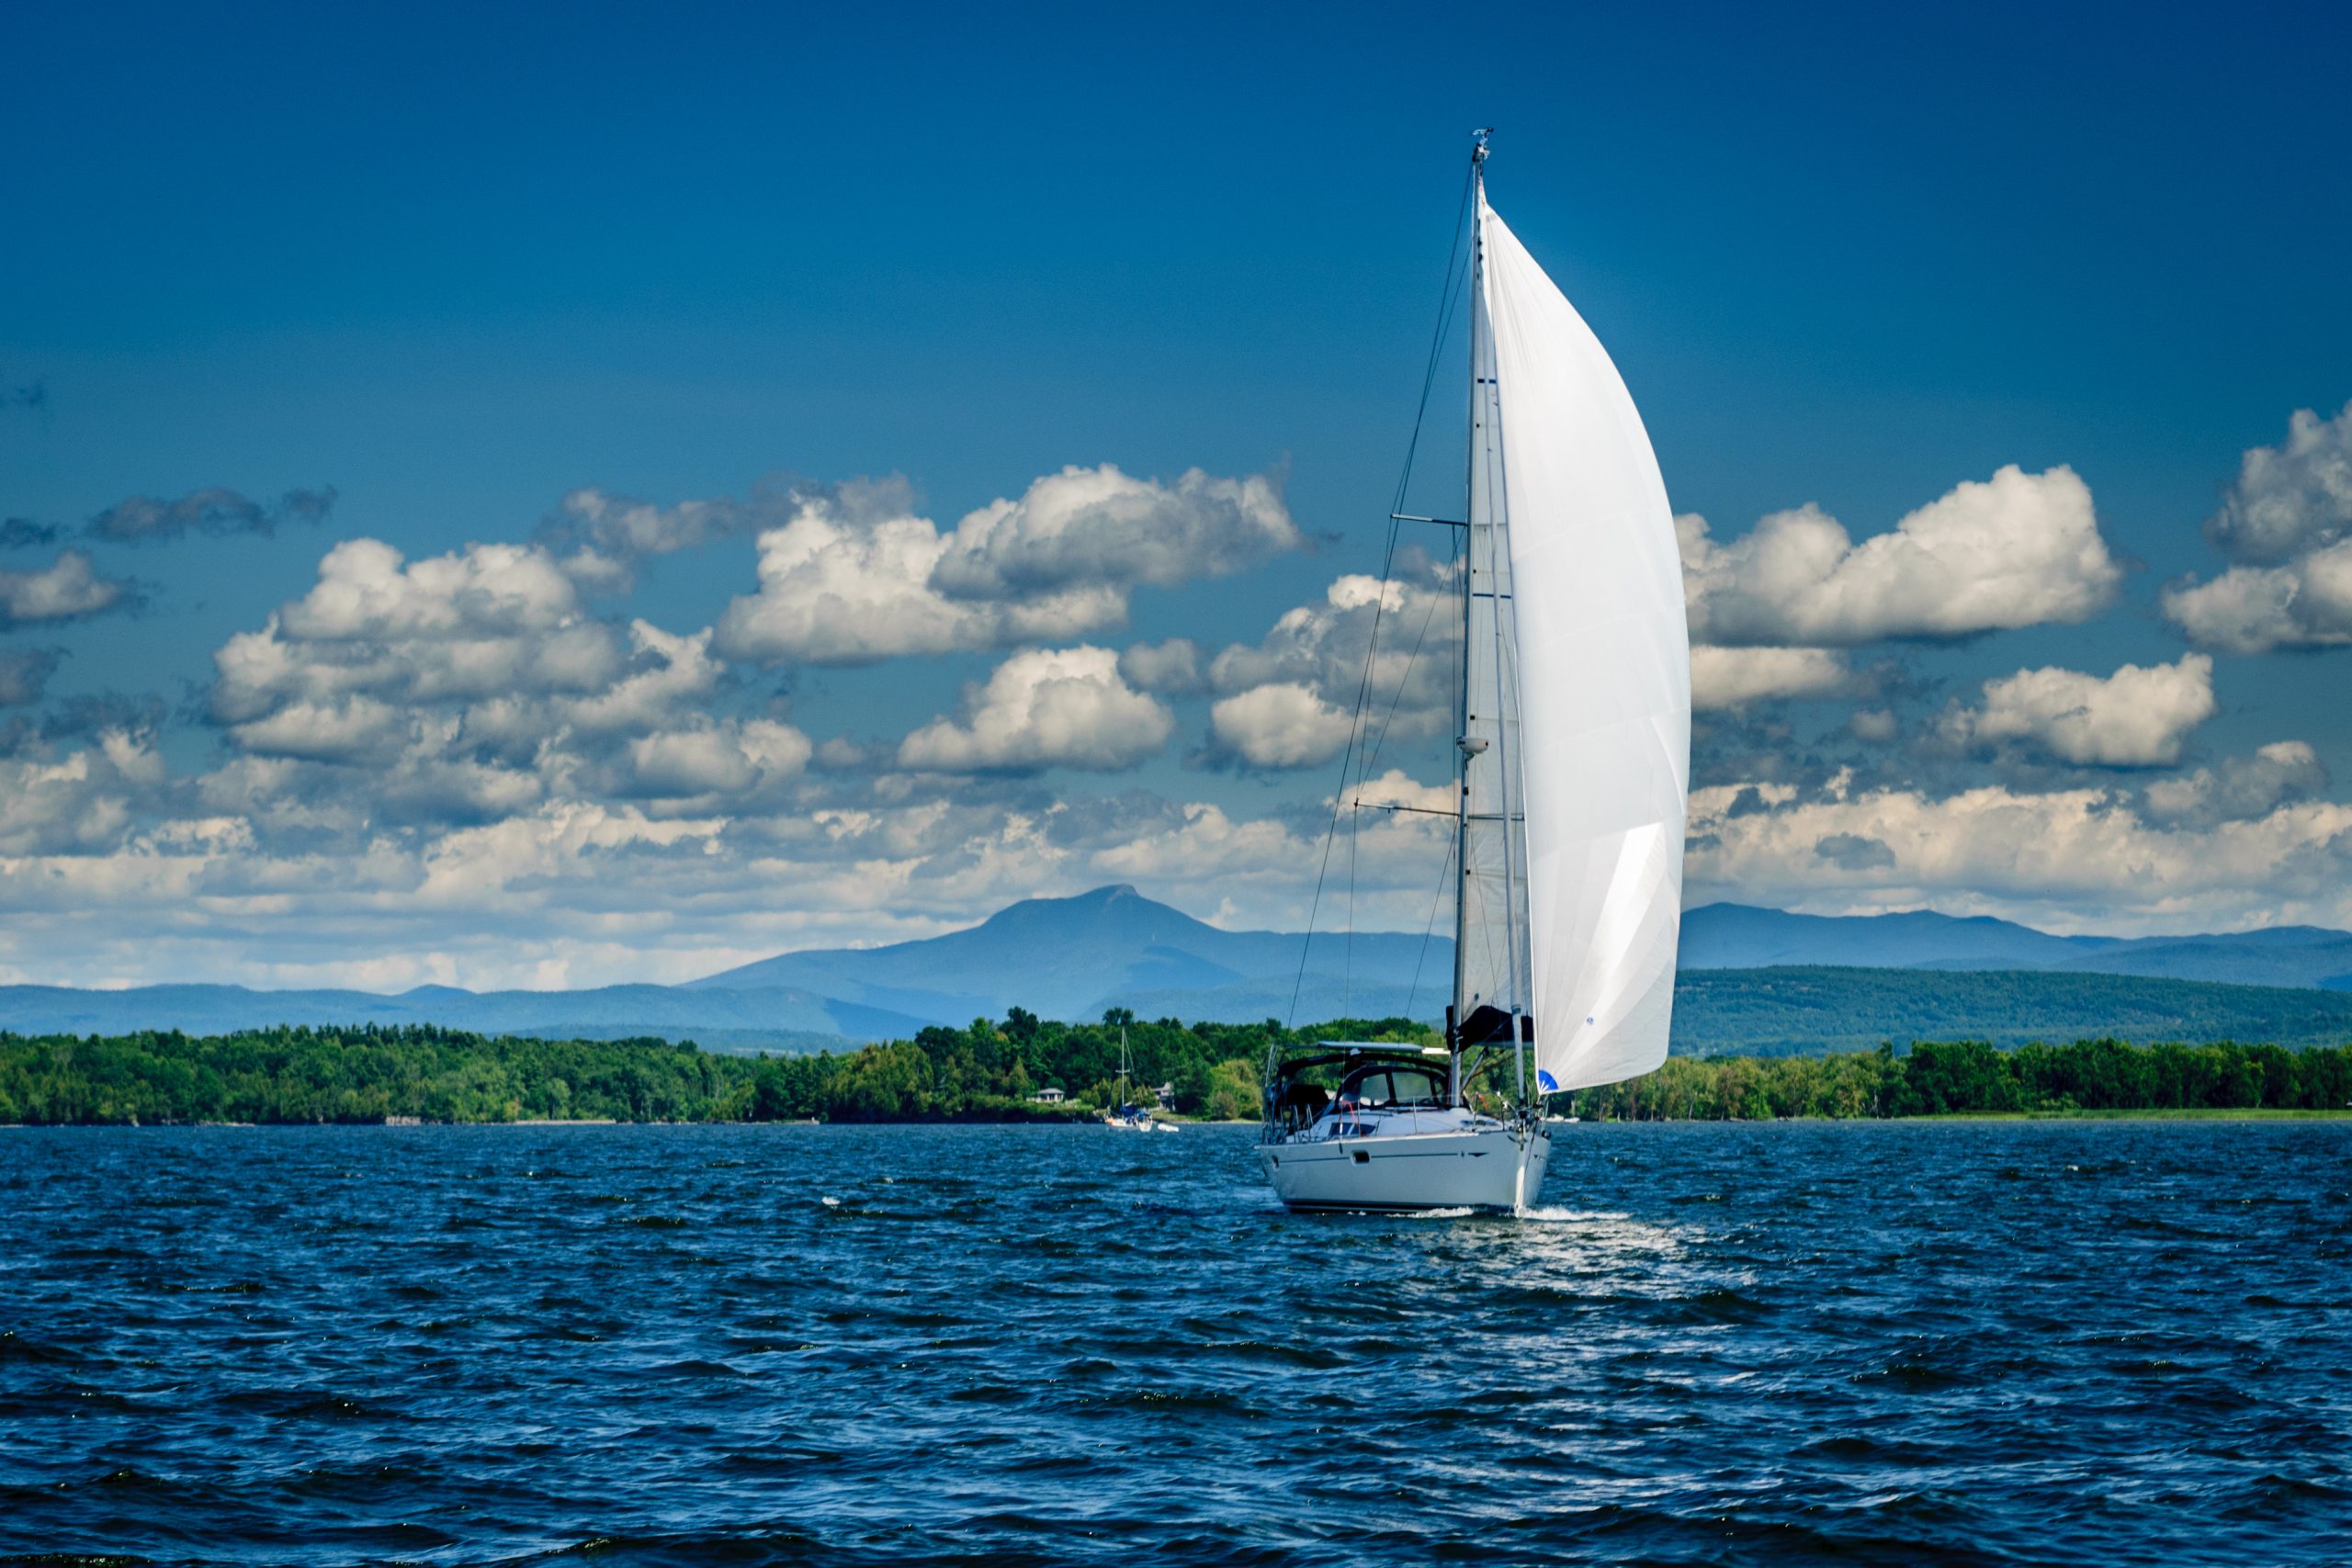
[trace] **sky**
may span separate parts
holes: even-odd
[[[1416,414],[1473,126],[1495,126],[1490,197],[1606,343],[1643,411],[1680,523],[1697,698],[1686,895],[1829,913],[1928,908],[2118,934],[2352,923],[2352,239],[2343,7],[41,7],[0,2],[0,982],[542,987],[686,979],[782,950],[933,935],[1016,900],[1123,882],[1227,927],[1296,929],[1308,919],[1372,622],[1432,627],[1421,659],[1379,666],[1392,737],[1350,800],[1428,799],[1449,770],[1442,543],[1406,533],[1384,589],[1390,509]],[[1442,831],[1383,812],[1349,834],[1317,919],[1413,931],[1442,920]],[[1461,488],[1462,343],[1445,345],[1410,497],[1439,515]]]

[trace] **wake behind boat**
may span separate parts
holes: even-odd
[[[1473,150],[1468,290],[1472,306],[1468,476],[1463,519],[1395,517],[1455,528],[1462,633],[1453,846],[1456,968],[1442,1047],[1340,1042],[1268,1054],[1259,1159],[1281,1201],[1302,1210],[1525,1209],[1542,1190],[1552,1147],[1544,1096],[1649,1073],[1667,1055],[1679,926],[1690,740],[1689,649],[1679,549],[1663,481],[1636,407],[1599,340],[1485,199],[1486,132]]]

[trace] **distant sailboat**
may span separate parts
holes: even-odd
[[[1118,1077],[1114,1087],[1113,1104],[1103,1117],[1105,1124],[1115,1131],[1175,1133],[1178,1129],[1178,1123],[1159,1120],[1149,1109],[1129,1098],[1134,1089],[1126,1031],[1123,1024],[1120,1033],[1120,1065]]]
[[[1470,447],[1460,591],[1464,652],[1457,735],[1456,973],[1442,1048],[1338,1042],[1269,1055],[1260,1160],[1278,1197],[1292,1209],[1403,1210],[1462,1207],[1523,1210],[1541,1191],[1552,1145],[1542,1097],[1649,1073],[1667,1055],[1678,938],[1689,763],[1690,664],[1679,556],[1667,492],[1641,418],[1612,363],[1584,321],[1485,199],[1486,132],[1478,133],[1472,168]],[[1474,1110],[1471,1092],[1482,1087],[1509,1100],[1500,1116]]]

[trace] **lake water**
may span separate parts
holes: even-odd
[[[1255,1182],[1242,1128],[1142,1139],[1086,1128],[542,1128],[35,1131],[0,1134],[0,1553],[85,1552],[171,1562],[729,1564],[787,1562],[2194,1563],[2344,1562],[2352,1548],[2352,1124],[2281,1122],[1565,1126],[1536,1219],[1286,1217]]]

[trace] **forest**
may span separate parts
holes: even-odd
[[[1065,1025],[1014,1008],[1007,1016],[839,1054],[747,1058],[657,1040],[569,1041],[484,1036],[430,1026],[291,1027],[199,1037],[169,1032],[86,1037],[0,1034],[0,1124],[508,1122],[519,1121],[752,1122],[1060,1121],[1090,1117],[1112,1099],[1124,1032],[1139,1081],[1167,1087],[1178,1113],[1216,1120],[1255,1119],[1266,1046],[1338,1038],[1429,1043],[1433,1037],[1409,1020],[1339,1020],[1306,1028],[1140,1021],[1115,1010],[1100,1023]],[[2002,1049],[1982,1042],[1929,1042],[1818,1056],[1677,1056],[1641,1079],[1554,1098],[1554,1110],[1607,1120],[1765,1120],[1797,1117],[1875,1118],[1966,1113],[2203,1110],[2341,1111],[2352,1106],[2352,1046],[2136,1044],[2099,1039]],[[1032,1098],[1049,1086],[1069,1097],[1058,1105]]]

